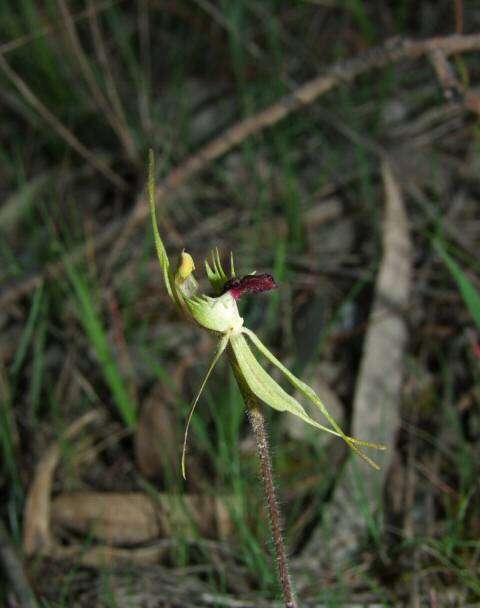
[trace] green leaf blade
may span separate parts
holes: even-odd
[[[472,317],[478,330],[480,330],[480,293],[474,286],[465,273],[454,259],[445,249],[439,241],[435,241],[434,245],[439,255],[449,270],[457,284],[458,287],[466,306]]]

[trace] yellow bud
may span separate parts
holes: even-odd
[[[195,267],[193,259],[190,254],[189,254],[183,250],[181,254],[175,277],[175,284],[183,296],[187,297],[191,297],[196,294],[198,288],[198,284],[193,274]]]
[[[176,272],[175,279],[176,282],[181,284],[190,276],[195,269],[194,261],[190,254],[189,254],[183,249],[180,259],[178,267]]]

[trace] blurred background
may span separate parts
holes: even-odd
[[[304,0],[299,2],[118,0],[3,0],[0,10],[0,257],[0,541],[1,606],[272,606],[279,594],[253,443],[242,402],[227,363],[221,360],[199,403],[189,439],[187,481],[180,476],[180,453],[186,414],[213,352],[215,339],[178,318],[165,291],[155,252],[145,195],[148,148],[156,152],[159,226],[172,260],[185,246],[196,261],[197,277],[205,287],[203,261],[216,246],[225,261],[233,250],[239,275],[271,271],[280,289],[241,301],[244,320],[288,367],[312,385],[349,434],[389,445],[378,473],[350,455],[342,442],[275,411],[265,411],[293,576],[302,606],[464,606],[480,600],[479,433],[480,344],[479,93],[480,5],[472,1],[420,1]],[[428,47],[410,41],[457,34],[456,48],[441,41]]]

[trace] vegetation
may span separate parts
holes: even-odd
[[[148,219],[146,184],[148,148],[157,158],[157,212],[166,247],[173,260],[185,246],[197,261],[218,245],[224,263],[233,250],[239,277],[254,269],[273,274],[280,289],[241,302],[241,316],[293,373],[311,383],[349,435],[357,436],[355,406],[379,272],[384,260],[385,161],[393,168],[408,216],[412,278],[408,305],[398,313],[408,338],[401,347],[402,386],[395,392],[399,418],[379,480],[384,485],[374,515],[352,491],[352,505],[367,524],[351,555],[333,560],[336,529],[322,532],[351,460],[344,445],[265,407],[288,548],[301,604],[466,605],[479,600],[479,428],[480,286],[478,205],[479,183],[478,77],[480,44],[467,53],[408,56],[396,42],[402,61],[387,59],[372,69],[369,50],[398,35],[417,39],[479,32],[480,15],[474,4],[457,1],[379,3],[356,0],[325,2],[194,2],[25,0],[3,3],[0,13],[1,184],[0,231],[0,474],[1,508],[0,546],[11,547],[40,606],[138,606],[169,601],[173,606],[226,606],[234,598],[246,606],[268,604],[279,596],[257,478],[257,466],[243,401],[228,365],[221,359],[200,400],[201,415],[192,417],[188,481],[181,476],[181,446],[190,399],[197,389],[216,341],[178,320],[163,285]],[[367,67],[354,77],[340,78],[306,104],[291,94],[335,64],[356,57]],[[1,552],[0,605],[15,601],[15,582]],[[357,482],[363,489],[368,469],[359,462]],[[322,553],[311,554],[315,538],[323,538]],[[206,290],[205,274],[196,276]],[[383,442],[380,436],[359,438]]]

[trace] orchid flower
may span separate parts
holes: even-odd
[[[230,347],[243,380],[258,399],[276,410],[293,414],[312,426],[343,439],[350,448],[373,467],[380,468],[360,448],[365,447],[383,450],[385,446],[347,436],[342,430],[313,389],[288,370],[262,342],[254,332],[244,326],[244,320],[240,315],[237,302],[244,294],[271,290],[277,287],[272,275],[253,273],[242,278],[236,277],[233,255],[230,256],[230,277],[226,274],[222,266],[218,249],[212,251],[211,262],[205,261],[206,273],[215,295],[198,294],[198,284],[193,274],[195,267],[193,259],[185,250],[181,252],[177,269],[173,271],[158,229],[155,204],[154,163],[152,151],[150,153],[148,191],[155,244],[167,292],[181,314],[191,321],[215,334],[218,338],[216,351],[199,389],[192,403],[186,426],[182,454],[182,474],[185,479],[185,453],[189,426],[197,403],[214,368],[224,351]],[[330,426],[323,425],[311,418],[298,400],[284,390],[262,366],[252,352],[250,344],[283,374],[289,383],[317,407],[326,419]]]

